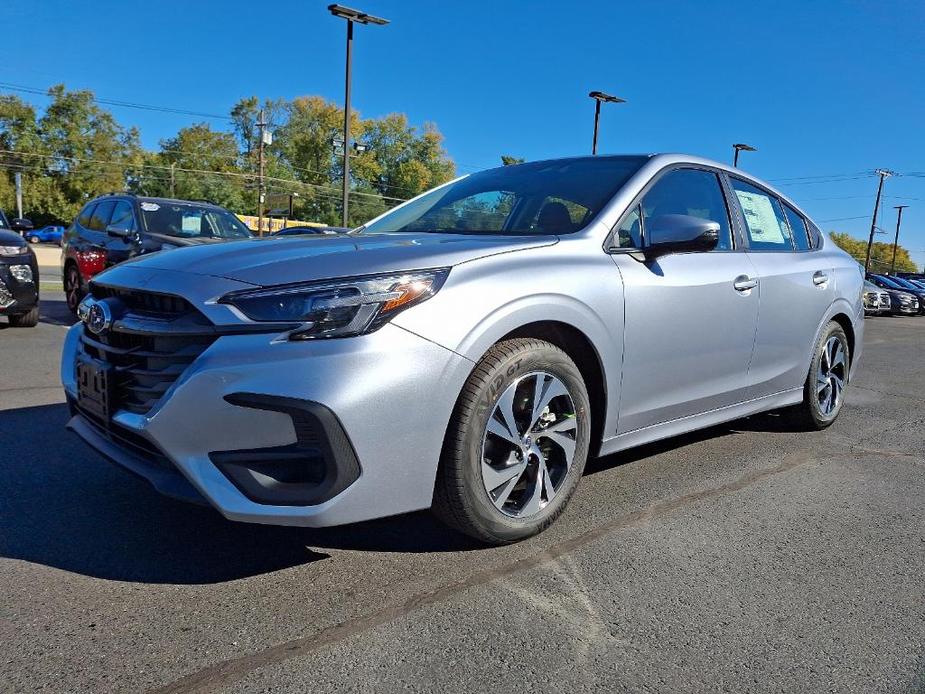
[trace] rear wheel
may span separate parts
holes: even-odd
[[[544,530],[562,513],[584,470],[590,438],[590,416],[587,390],[577,366],[563,351],[548,343],[533,339],[517,339],[496,344],[478,364],[461,393],[448,430],[435,491],[434,511],[448,524],[477,539],[494,544],[517,541]]]
[[[37,244],[40,240],[39,237],[35,236],[29,236],[28,239],[29,243],[33,244]]]
[[[64,276],[63,286],[66,297],[67,308],[76,315],[78,306],[83,297],[80,274],[78,268],[73,264],[69,264],[66,268]]]
[[[35,327],[39,321],[39,310],[38,306],[36,306],[25,314],[15,315],[9,316],[9,322],[12,327]]]
[[[800,428],[821,430],[832,424],[838,416],[843,404],[845,387],[848,381],[850,362],[849,346],[845,331],[837,321],[831,321],[822,332],[816,346],[810,369],[804,387],[804,397],[802,403],[790,409],[790,413],[794,421]]]

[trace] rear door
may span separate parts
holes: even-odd
[[[735,211],[739,215],[748,247],[747,253],[758,274],[759,315],[755,351],[749,373],[750,397],[755,398],[801,387],[807,376],[817,331],[824,316],[835,297],[835,273],[822,252],[810,249],[810,239],[806,222],[798,212],[786,205],[773,193],[735,176],[730,176],[729,181],[735,196]]]
[[[745,399],[748,388],[747,376],[758,318],[758,295],[754,288],[755,272],[733,233],[726,199],[716,171],[682,167],[661,172],[614,229],[614,244],[622,248],[611,256],[621,272],[625,290],[625,344],[618,434],[735,404]],[[645,220],[664,214],[685,214],[716,221],[720,226],[720,241],[717,249],[710,252],[671,254],[650,262],[640,262],[631,251],[645,245]]]

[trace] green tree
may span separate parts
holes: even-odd
[[[838,246],[850,254],[854,259],[863,264],[866,258],[867,241],[855,238],[846,233],[832,231],[829,236]],[[893,248],[893,243],[879,242],[874,241],[871,251],[871,270],[875,272],[888,272],[892,266]],[[897,245],[895,270],[902,272],[917,272],[918,268],[911,258],[907,249]]]
[[[520,164],[525,162],[525,159],[508,155],[501,155],[501,161],[503,166],[506,166]]]
[[[245,210],[245,178],[238,165],[239,151],[235,136],[229,132],[214,131],[206,122],[180,129],[176,136],[162,140],[156,157],[149,161],[149,170],[153,169],[153,175],[146,172],[142,179],[146,186],[145,193],[195,200],[206,200],[238,211]],[[174,182],[171,187],[171,174]]]

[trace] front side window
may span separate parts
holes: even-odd
[[[252,237],[250,230],[232,213],[223,209],[198,205],[194,203],[181,203],[154,201],[141,201],[139,206],[145,229],[151,233],[183,238],[204,238],[243,239]]]
[[[675,169],[662,176],[645,195],[641,204],[643,228],[656,217],[664,215],[687,215],[715,222],[720,225],[719,240],[716,250],[731,250],[732,246],[729,218],[725,200],[717,175],[713,172],[694,169]],[[631,212],[628,222],[624,221],[618,231],[621,247],[625,239],[630,240],[639,232],[635,230]]]
[[[429,192],[356,231],[369,233],[416,232],[471,234],[544,235],[568,234],[586,227],[599,213],[613,196],[646,161],[648,157],[614,156],[537,162],[497,168],[468,176]]]
[[[94,231],[101,231],[105,230],[110,218],[115,203],[111,201],[102,201],[94,209],[90,218],[87,228]]]
[[[122,200],[116,202],[108,227],[120,231],[128,232],[134,230],[134,219],[131,204]]]
[[[794,247],[798,250],[802,251],[810,248],[808,233],[805,221],[801,215],[784,202],[784,211],[790,226]]]
[[[779,251],[793,251],[793,246],[790,236],[790,230],[777,198],[737,178],[731,178],[730,181],[734,190],[745,221],[750,250]]]

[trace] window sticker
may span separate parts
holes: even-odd
[[[183,214],[182,219],[182,231],[198,234],[201,230],[201,215],[197,214]]]
[[[145,211],[152,212],[157,210],[161,208],[157,203],[149,202],[142,202],[140,205],[141,209]]]
[[[770,199],[764,195],[736,190],[736,194],[740,203],[748,227],[749,235],[752,241],[772,244],[789,245],[781,230]]]

